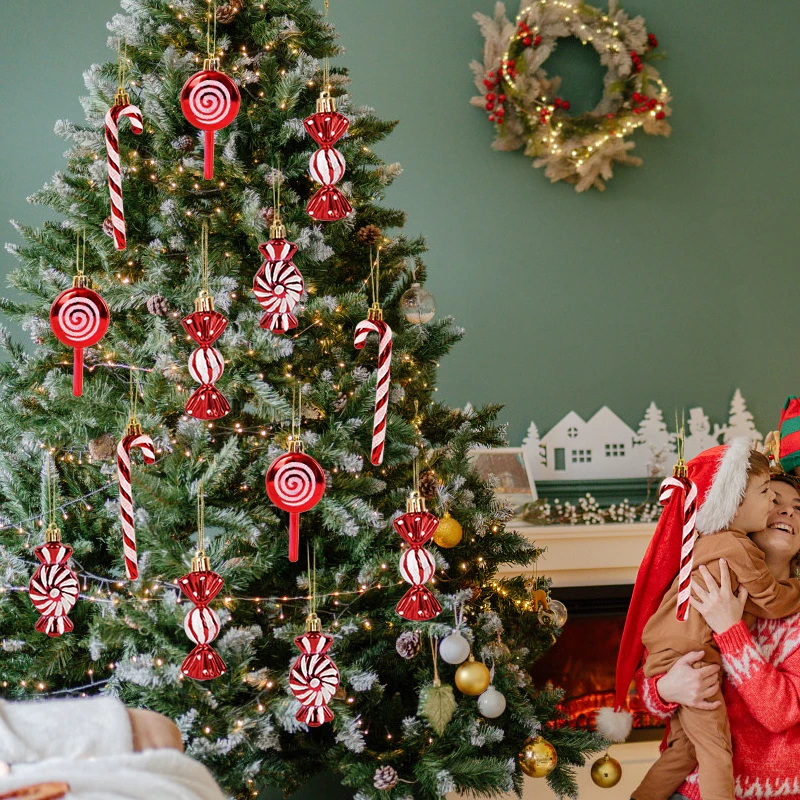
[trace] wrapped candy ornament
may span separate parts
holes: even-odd
[[[277,209],[270,231],[270,240],[260,245],[259,249],[265,260],[254,277],[253,290],[257,300],[265,312],[260,321],[260,326],[276,334],[283,334],[297,326],[297,319],[292,312],[299,301],[304,290],[303,276],[291,260],[297,250],[297,245],[286,239],[286,231]]]
[[[332,720],[334,716],[328,705],[335,694],[340,682],[339,671],[328,653],[333,641],[333,637],[321,631],[321,622],[314,611],[306,618],[306,633],[295,638],[295,643],[302,653],[292,665],[289,675],[289,688],[302,705],[295,718],[311,727],[317,727]]]
[[[402,552],[399,565],[401,575],[411,586],[396,606],[397,614],[410,621],[421,621],[433,619],[442,611],[441,606],[431,590],[424,584],[431,580],[435,572],[435,563],[432,555],[423,546],[432,536],[438,524],[438,520],[435,515],[427,511],[425,501],[417,491],[412,491],[407,501],[407,511],[393,522],[397,532],[409,546]]]
[[[333,146],[346,132],[349,126],[349,120],[336,110],[335,100],[328,91],[323,90],[317,101],[317,112],[304,119],[304,128],[320,147],[311,157],[309,168],[310,176],[321,186],[312,197],[307,206],[307,213],[316,220],[326,222],[341,220],[352,211],[352,206],[342,192],[334,185],[340,181],[345,171],[345,158]]]
[[[182,324],[187,333],[199,346],[191,355],[189,361],[189,372],[200,385],[190,397],[184,409],[188,415],[202,420],[214,420],[225,416],[230,410],[230,404],[214,384],[223,375],[224,361],[222,353],[211,345],[222,335],[228,324],[227,318],[214,309],[214,301],[208,290],[209,267],[208,262],[208,228],[204,221],[202,232],[202,287],[195,301],[195,311],[184,318]]]
[[[220,621],[215,611],[207,605],[220,593],[224,583],[222,577],[210,569],[210,561],[205,553],[204,526],[204,506],[203,485],[201,480],[198,485],[198,550],[192,560],[192,571],[179,579],[178,584],[182,592],[195,606],[187,614],[184,620],[184,629],[188,638],[197,644],[185,659],[181,667],[181,672],[186,676],[199,680],[208,680],[221,676],[226,670],[223,660],[209,644],[219,635]]]
[[[77,575],[66,565],[72,553],[72,548],[61,542],[61,533],[52,520],[46,530],[46,542],[34,548],[34,554],[41,563],[29,582],[29,596],[34,607],[41,615],[35,626],[36,630],[51,637],[56,637],[73,630],[74,626],[68,615],[76,603],[79,595],[79,585]]]

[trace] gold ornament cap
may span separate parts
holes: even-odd
[[[56,526],[54,522],[48,523],[45,533],[45,539],[46,543],[61,543],[61,534],[60,529]]]
[[[206,555],[204,551],[197,551],[195,556],[192,559],[192,572],[211,571],[210,559]]]
[[[202,289],[195,300],[195,311],[198,312],[214,311],[214,301],[212,296],[204,289]]]
[[[91,279],[82,272],[80,272],[73,277],[73,288],[87,288],[92,289],[92,284]]]
[[[536,736],[525,741],[522,751],[518,754],[518,763],[523,772],[531,777],[538,778],[546,777],[555,769],[558,760],[555,748],[541,736]]]
[[[622,776],[622,768],[619,762],[607,753],[594,762],[591,768],[591,777],[593,782],[601,788],[611,788],[618,784]]]
[[[311,613],[306,619],[305,624],[305,628],[306,632],[321,632],[322,628],[321,621],[315,613]]]
[[[407,513],[422,513],[427,511],[425,499],[420,494],[418,491],[414,490],[409,495],[407,499]]]
[[[370,308],[368,312],[368,320],[373,321],[383,321],[383,312],[382,308],[378,302],[375,302]]]
[[[288,452],[293,453],[302,453],[304,450],[304,446],[302,440],[299,436],[295,438],[295,437],[290,436],[288,440]]]
[[[203,71],[219,71],[220,67],[220,62],[219,58],[213,57],[204,59],[203,66]]]
[[[336,104],[335,100],[327,90],[323,90],[316,102],[316,109],[318,113],[331,113],[336,112]]]
[[[126,92],[124,88],[121,87],[117,89],[114,100],[114,106],[121,106],[128,105],[130,101],[128,93]]]
[[[274,239],[277,238],[286,238],[287,233],[286,228],[281,218],[276,213],[276,217],[270,227],[270,238]]]
[[[137,436],[142,434],[142,428],[138,421],[134,419],[131,419],[126,427],[125,434],[127,437],[132,435]]]

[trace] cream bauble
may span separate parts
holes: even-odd
[[[502,715],[506,708],[506,699],[504,695],[491,684],[478,698],[477,703],[479,712],[486,718],[493,719]]]
[[[463,663],[468,657],[470,653],[470,642],[463,636],[459,632],[455,631],[441,640],[439,644],[439,654],[444,661],[450,664],[455,665]]]
[[[489,687],[491,680],[490,670],[481,662],[476,661],[471,653],[469,659],[458,667],[455,674],[455,682],[458,689],[464,694],[471,696],[477,696],[483,693]]]

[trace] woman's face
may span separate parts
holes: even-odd
[[[766,529],[753,534],[751,538],[764,553],[773,558],[784,558],[788,564],[800,550],[800,494],[796,488],[784,482],[772,480],[770,486],[775,494],[775,500],[768,517]]]

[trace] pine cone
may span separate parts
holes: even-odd
[[[217,8],[216,17],[217,21],[222,24],[228,24],[234,20],[236,16],[242,9],[244,5],[243,0],[228,0],[230,1],[222,5]]]
[[[411,659],[417,656],[421,650],[421,642],[419,632],[415,631],[407,631],[400,634],[396,642],[396,651],[403,659]]]
[[[362,243],[366,245],[373,245],[378,243],[382,237],[382,233],[381,229],[374,225],[369,224],[361,228],[357,232],[357,236]]]
[[[398,783],[399,777],[397,771],[391,766],[387,765],[377,769],[374,775],[373,782],[373,786],[379,790],[390,790]]]
[[[169,312],[169,306],[167,300],[161,295],[156,294],[147,299],[146,304],[147,309],[150,314],[161,317],[166,316]]]
[[[195,147],[195,139],[191,136],[185,135],[178,138],[172,142],[173,148],[179,151],[190,153]]]
[[[114,238],[114,231],[112,219],[110,216],[105,218],[102,224],[102,229],[105,234],[111,238]]]
[[[419,491],[422,497],[427,500],[432,500],[436,498],[440,484],[434,473],[430,470],[423,473],[419,479]]]
[[[334,411],[339,412],[343,410],[347,402],[347,395],[343,392],[339,392],[336,399],[333,403],[333,407]]]
[[[476,602],[481,595],[482,591],[480,584],[473,582],[469,581],[464,584],[464,589],[470,589],[472,592],[471,602]]]
[[[90,441],[88,446],[90,458],[95,461],[112,461],[116,454],[117,441],[115,437],[108,433],[106,433]]]
[[[273,224],[275,217],[275,211],[273,207],[266,207],[261,209],[260,214],[262,219],[266,224],[267,226],[271,226]]]

